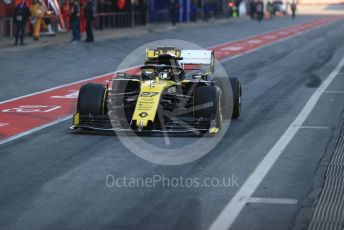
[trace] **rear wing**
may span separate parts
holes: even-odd
[[[181,52],[181,56],[183,59],[179,61],[180,64],[185,65],[201,65],[206,68],[206,73],[214,73],[215,59],[214,51],[210,50],[182,50]]]
[[[173,47],[159,47],[155,49],[146,49],[146,54],[145,61],[147,61],[154,58],[158,58],[160,54],[161,55],[168,54],[172,56],[177,57],[179,58],[181,55],[181,50],[177,49]]]
[[[173,47],[159,47],[155,49],[148,49],[146,50],[146,54],[145,61],[149,61],[149,60],[157,58],[161,55],[167,54],[179,59],[180,58],[183,60],[178,60],[180,64],[184,67],[185,65],[194,66],[203,66],[201,67],[206,69],[205,70],[206,74],[214,73],[215,59],[214,51],[210,50],[180,50]]]

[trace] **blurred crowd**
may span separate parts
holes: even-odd
[[[261,0],[253,0],[249,2],[249,14],[251,18],[252,19],[256,19],[260,22],[261,21],[265,18],[270,18],[270,19],[274,16],[278,15],[279,16],[284,16],[288,14],[288,10],[290,9],[292,18],[295,18],[296,14],[297,6],[295,2],[283,1],[275,0],[277,1],[268,1],[265,6],[263,1]]]
[[[24,37],[27,26],[29,24],[29,32],[32,36],[34,41],[39,41],[41,34],[51,35],[55,35],[55,32],[52,28],[52,18],[56,18],[56,14],[52,17],[55,12],[57,12],[47,7],[44,1],[37,0],[33,0],[28,8],[26,0],[24,0],[16,6],[13,15],[13,19],[15,23],[15,46],[20,42],[20,45],[25,45],[24,41]],[[82,18],[85,24],[84,28],[86,32],[86,37],[85,42],[94,42],[93,31],[93,21],[96,15],[93,0],[89,0],[83,3],[75,0],[70,4],[63,5],[62,14],[66,20],[59,20],[59,23],[63,22],[63,26],[67,31],[72,30],[73,41],[80,41],[80,22]],[[58,30],[62,30],[61,27],[62,25],[58,24]]]
[[[231,17],[235,17],[239,16],[239,6],[243,0],[230,0],[227,5],[224,5],[222,0],[204,0],[200,6],[200,2],[196,0],[191,0],[190,5],[190,21],[193,22],[200,20],[208,21],[212,18]],[[181,7],[178,0],[171,0],[170,9],[169,7],[170,12],[170,16],[172,24],[175,25],[178,20],[179,16],[179,8]]]
[[[224,17],[237,17],[243,14],[248,14],[253,19],[260,21],[278,14],[286,14],[289,7],[295,19],[296,4],[285,5],[284,1],[268,1],[266,6],[262,0],[254,0],[247,2],[240,0],[230,0],[226,1],[220,0],[191,0],[187,10],[185,5],[180,5],[180,0],[170,0],[167,2],[159,2],[166,8],[160,8],[152,12],[152,7],[149,5],[150,1],[146,0],[133,0],[128,6],[128,1],[94,0],[65,0],[61,6],[60,16],[55,11],[47,7],[44,0],[33,0],[28,8],[26,0],[22,0],[22,2],[16,6],[13,16],[15,24],[15,45],[19,44],[24,45],[24,37],[25,31],[29,23],[30,33],[35,41],[39,41],[40,37],[43,33],[55,35],[55,31],[72,31],[72,41],[76,42],[81,40],[81,32],[86,32],[86,37],[85,42],[94,42],[93,26],[96,24],[97,29],[101,30],[105,28],[126,27],[145,25],[149,22],[167,22],[166,18],[174,25],[180,22],[203,20],[207,22],[213,19]],[[156,15],[158,11],[164,11],[166,14],[163,21]],[[58,22],[54,29],[52,29],[52,23],[53,17]]]

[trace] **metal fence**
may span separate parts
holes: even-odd
[[[133,26],[137,26],[142,25],[145,23],[143,22],[142,22],[144,15],[143,17],[139,11],[133,11],[132,18],[133,22]],[[145,19],[146,21],[147,23],[147,18]]]
[[[98,13],[96,17],[95,24],[95,28],[100,30],[105,29],[119,27],[128,27],[132,26],[131,17],[129,13],[123,12],[125,13]]]
[[[198,9],[197,12],[196,20],[200,20],[204,18],[204,11],[202,9]]]
[[[99,13],[97,13],[94,26],[99,30],[117,28],[123,28],[136,26],[143,25],[147,23],[167,23],[171,21],[170,13],[168,9],[155,11],[154,15],[148,15],[148,11],[144,16],[140,11],[126,12]],[[12,17],[0,17],[0,37],[13,37],[14,29],[14,23]],[[206,19],[204,13],[202,9],[198,9],[195,20],[202,20]],[[54,31],[58,31],[58,21],[55,17],[51,20],[51,24]],[[214,17],[213,11],[209,13],[208,18]],[[65,21],[67,26],[69,25],[69,21]],[[69,17],[65,19],[65,20],[69,20]]]
[[[95,28],[101,30],[105,29],[118,28],[122,28],[136,26],[143,25],[147,23],[148,21],[148,15],[146,14],[142,15],[142,13],[138,11],[134,11],[131,13],[127,12],[115,13],[98,13],[96,16],[95,24]]]
[[[9,37],[13,37],[13,30],[14,32],[13,26],[14,28],[13,22],[13,18],[11,17],[0,17],[0,37],[9,36]]]
[[[95,24],[95,28],[98,29],[124,28],[129,27],[140,25],[143,23],[141,21],[142,19],[140,12],[133,12],[132,14],[125,12],[121,13],[98,13],[96,17]],[[14,23],[12,17],[0,17],[0,37],[13,37],[14,33]],[[58,22],[57,18],[50,18],[51,26],[54,31],[58,31]],[[66,24],[69,25],[69,23]]]

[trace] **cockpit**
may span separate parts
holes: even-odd
[[[161,80],[166,80],[175,81],[177,82],[185,79],[185,74],[184,70],[180,67],[179,66],[163,65],[146,65],[141,67],[141,76],[142,80],[149,80],[154,79],[157,77]]]

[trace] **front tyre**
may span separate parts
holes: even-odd
[[[77,108],[78,113],[82,116],[82,115],[101,116],[106,114],[107,112],[106,99],[107,101],[107,90],[104,86],[100,84],[89,83],[84,85],[80,88],[78,99]]]

